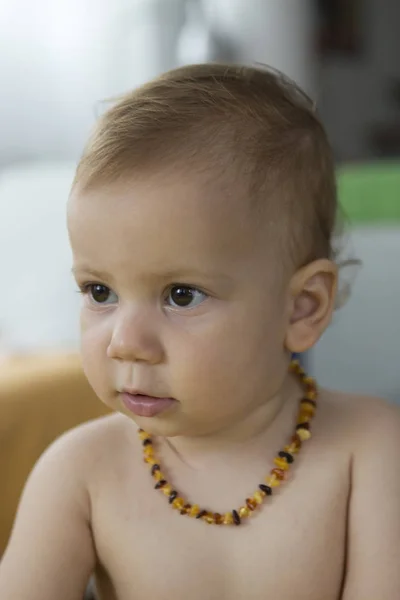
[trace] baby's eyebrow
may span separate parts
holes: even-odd
[[[232,277],[224,273],[212,270],[206,270],[197,268],[184,267],[182,268],[170,269],[163,271],[147,271],[137,276],[137,280],[143,285],[165,284],[177,282],[195,285],[210,282],[210,284],[217,283],[229,290],[234,284]],[[115,278],[112,274],[99,270],[91,268],[87,265],[77,265],[72,267],[71,271],[75,278],[79,274],[84,274],[98,280],[112,284],[115,284]]]

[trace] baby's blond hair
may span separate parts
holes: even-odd
[[[74,183],[82,189],[92,188],[137,173],[150,173],[162,169],[196,169],[209,177],[224,178],[224,185],[231,193],[242,193],[253,206],[266,208],[286,250],[297,267],[315,259],[332,255],[332,240],[337,209],[334,163],[328,139],[310,99],[296,84],[277,72],[267,68],[212,63],[187,66],[170,71],[122,97],[100,118],[79,162]]]

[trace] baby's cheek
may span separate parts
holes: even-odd
[[[81,353],[83,369],[86,376],[91,386],[99,397],[103,400],[106,392],[110,385],[107,379],[107,364],[106,349],[103,340],[98,336],[94,330],[89,329],[82,331],[81,340]]]

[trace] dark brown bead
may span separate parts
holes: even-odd
[[[169,503],[172,504],[175,499],[178,495],[177,491],[173,490],[169,496]]]
[[[270,486],[263,484],[259,484],[259,488],[268,496],[272,495],[272,488]]]
[[[234,524],[238,526],[239,525],[241,524],[241,519],[237,511],[235,510],[233,510],[232,513]]]
[[[152,444],[152,443],[151,439],[147,438],[142,441],[143,446],[146,446]]]
[[[282,458],[285,458],[288,463],[288,464],[292,464],[294,461],[294,457],[289,453],[285,451],[280,451],[278,455]]]
[[[167,484],[167,481],[163,479],[159,481],[155,484],[155,489],[159,489],[163,487]]]
[[[160,465],[156,464],[154,464],[151,469],[151,474],[153,475],[158,471],[160,471]]]
[[[215,524],[219,525],[223,523],[223,519],[222,515],[218,513],[214,513],[214,516],[213,514]]]
[[[203,511],[200,511],[196,517],[196,519],[200,519],[207,515],[207,511],[205,510],[201,510]]]

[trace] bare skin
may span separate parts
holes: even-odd
[[[41,458],[26,485],[10,543],[0,566],[0,600],[81,600],[90,574],[95,572],[100,600],[137,600],[153,598],[319,600],[397,600],[399,596],[400,499],[400,411],[378,400],[322,391],[311,440],[304,445],[287,483],[250,519],[240,527],[210,526],[173,511],[150,477],[136,432],[139,425],[156,438],[160,459],[173,484],[187,500],[221,513],[239,507],[271,469],[273,457],[292,434],[302,390],[288,372],[290,353],[312,348],[331,320],[336,288],[336,266],[322,259],[287,274],[273,255],[271,228],[232,197],[224,198],[223,189],[213,193],[191,178],[175,177],[139,181],[71,196],[69,224],[76,280],[83,293],[82,322],[82,359],[87,378],[102,401],[119,414],[83,426],[65,435]],[[151,396],[174,398],[174,405],[154,417],[134,415],[124,404],[122,389],[128,387]],[[186,289],[183,306],[175,288]]]
[[[141,458],[142,452],[134,424],[119,414],[95,421],[68,434],[54,445],[37,466],[27,486],[11,544],[1,564],[0,598],[77,600],[81,598],[90,573],[95,571],[98,596],[100,600],[147,600],[153,598],[265,599],[269,597],[288,600],[354,600],[380,597],[395,600],[398,590],[397,559],[391,545],[398,534],[398,522],[392,521],[392,538],[373,538],[365,523],[355,521],[349,529],[352,497],[359,513],[380,505],[376,527],[385,525],[381,511],[389,510],[393,516],[398,509],[396,497],[385,498],[371,490],[372,502],[365,489],[354,489],[354,472],[366,470],[369,480],[380,478],[373,469],[387,462],[387,451],[393,450],[385,439],[389,430],[400,425],[398,411],[378,400],[343,396],[324,392],[321,396],[312,439],[304,446],[293,469],[293,476],[257,514],[240,527],[210,526],[174,512],[162,494],[153,489],[152,480]],[[237,507],[265,472],[275,452],[291,430],[294,405],[286,407],[271,426],[269,438],[261,451],[230,448],[230,460],[225,456],[202,468],[185,463],[164,444],[160,448],[162,459],[174,474],[178,489],[194,500],[216,509]],[[384,554],[387,571],[391,576],[382,595],[378,597],[381,580],[379,572],[364,572],[365,581],[352,580],[350,567],[356,571],[368,563],[369,550],[377,547]],[[371,449],[377,464],[372,466],[362,450],[371,437],[381,438],[382,443]]]

